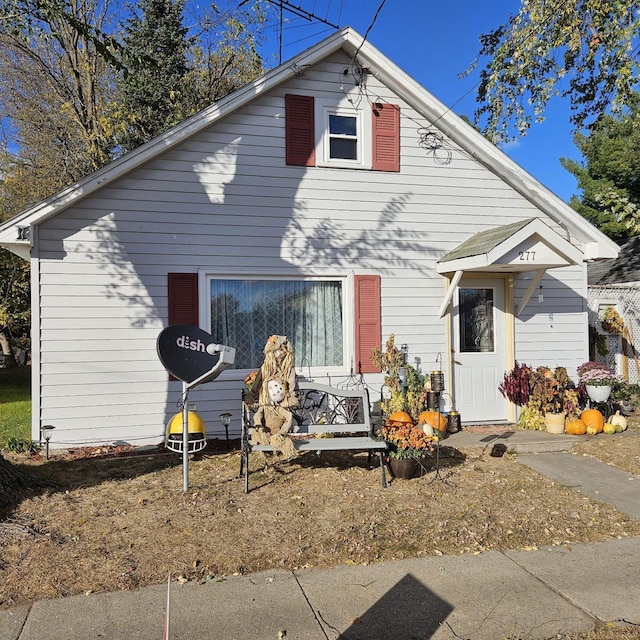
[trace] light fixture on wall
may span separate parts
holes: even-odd
[[[539,304],[541,304],[544,302],[543,285],[541,284],[539,285],[538,300]]]

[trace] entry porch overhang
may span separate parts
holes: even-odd
[[[440,318],[444,316],[454,292],[464,273],[471,272],[494,273],[508,273],[537,272],[515,311],[516,317],[521,313],[547,270],[583,263],[584,255],[580,250],[538,218],[531,218],[522,221],[489,229],[478,233],[469,238],[438,261],[436,270],[441,274],[453,274],[439,311]]]

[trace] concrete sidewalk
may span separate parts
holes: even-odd
[[[546,548],[535,551],[488,552],[477,555],[445,556],[382,563],[369,566],[340,566],[329,569],[307,569],[292,573],[278,570],[196,586],[172,584],[170,638],[182,640],[268,640],[272,639],[321,640],[343,638],[351,640],[407,640],[416,638],[490,640],[505,638],[547,639],[559,633],[588,631],[598,620],[640,623],[640,538],[633,538],[599,543]],[[161,640],[167,587],[157,586],[136,591],[80,596],[35,603],[31,609],[19,608],[0,612],[0,639],[6,640],[86,640],[104,638],[115,640]]]
[[[308,569],[292,572],[278,570],[195,585],[171,585],[170,638],[180,640],[275,640],[279,638],[302,640],[405,640],[421,639],[452,640],[547,639],[561,633],[587,631],[598,621],[617,621],[640,625],[640,537],[589,544],[566,545],[531,551],[488,552],[477,555],[442,556],[381,563],[368,566],[339,566],[328,569]],[[166,598],[166,584],[130,592],[107,593],[36,602],[33,606],[0,611],[0,640],[162,639]],[[443,444],[460,449],[500,446],[518,454],[518,460],[543,474],[640,519],[640,479],[593,460],[562,452],[578,441],[576,437],[506,429],[466,431],[451,435]]]

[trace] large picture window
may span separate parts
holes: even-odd
[[[260,366],[264,357],[263,349],[268,337],[273,334],[286,335],[294,346],[295,366],[314,367],[340,367],[344,362],[343,323],[343,289],[341,280],[291,280],[269,279],[260,280],[218,279],[211,278],[210,282],[211,310],[211,334],[217,342],[236,347],[235,369],[252,369]]]

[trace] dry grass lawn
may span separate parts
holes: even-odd
[[[225,575],[250,573],[273,567],[289,569],[345,563],[369,563],[398,558],[568,544],[640,535],[640,523],[606,505],[591,500],[520,465],[513,456],[491,457],[488,449],[444,450],[445,481],[430,482],[434,473],[412,480],[396,480],[383,490],[378,469],[368,470],[365,455],[307,454],[291,462],[259,471],[261,456],[253,455],[252,492],[245,494],[238,476],[240,452],[219,450],[209,449],[190,463],[190,492],[183,494],[181,456],[160,451],[149,456],[109,450],[83,450],[46,460],[15,455],[12,459],[34,477],[51,485],[29,490],[0,528],[0,608],[79,593],[132,589],[165,581],[168,571],[179,581],[208,581]],[[591,455],[640,476],[640,428],[636,419],[626,435],[583,437],[575,448],[579,455]]]

